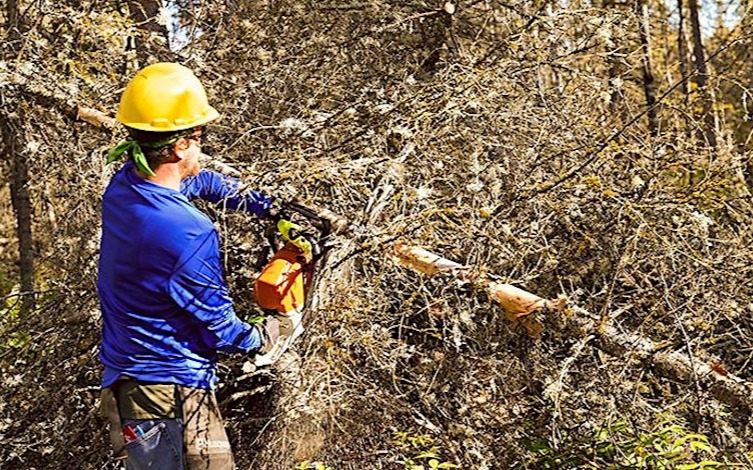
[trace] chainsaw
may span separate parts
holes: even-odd
[[[302,320],[305,310],[310,307],[317,281],[318,272],[325,262],[329,248],[327,239],[331,232],[331,225],[328,220],[318,215],[316,211],[293,201],[284,208],[303,217],[316,233],[306,231],[299,225],[286,218],[279,219],[276,224],[270,224],[265,231],[267,246],[263,249],[257,264],[261,271],[254,284],[254,296],[257,304],[267,315],[281,315],[290,318],[297,326],[276,355],[257,356],[256,365],[261,366],[270,364],[275,361],[288,345],[303,332]],[[278,242],[278,232],[285,243],[281,248]],[[268,256],[274,251],[273,257]]]

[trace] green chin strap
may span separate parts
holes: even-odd
[[[129,153],[133,159],[138,170],[147,175],[152,177],[156,175],[149,166],[146,158],[141,147],[152,149],[157,149],[174,143],[180,139],[186,137],[186,135],[180,134],[166,139],[154,142],[139,142],[131,138],[119,144],[108,152],[107,159],[107,163],[109,164],[119,159],[125,153]]]

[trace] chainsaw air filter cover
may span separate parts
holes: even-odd
[[[264,310],[275,310],[281,314],[286,314],[302,310],[305,302],[306,273],[304,269],[308,262],[302,251],[291,243],[287,243],[282,249],[277,252],[267,265],[263,269],[254,286],[254,294],[256,302]]]

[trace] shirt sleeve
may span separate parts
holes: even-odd
[[[197,239],[181,256],[168,282],[168,293],[178,306],[192,316],[198,326],[203,343],[213,349],[230,353],[255,351],[261,347],[261,339],[259,331],[251,325],[240,320],[234,312],[232,301],[222,271],[220,260],[218,235],[212,231],[201,239]]]
[[[258,191],[242,189],[241,180],[207,170],[203,170],[197,175],[186,178],[181,185],[181,193],[190,199],[198,198],[223,205],[228,208],[252,213],[260,217],[265,216],[273,203],[270,197]]]

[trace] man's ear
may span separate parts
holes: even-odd
[[[185,152],[190,146],[190,140],[186,138],[182,138],[173,143],[172,149],[172,153],[178,160],[182,160],[185,156]]]

